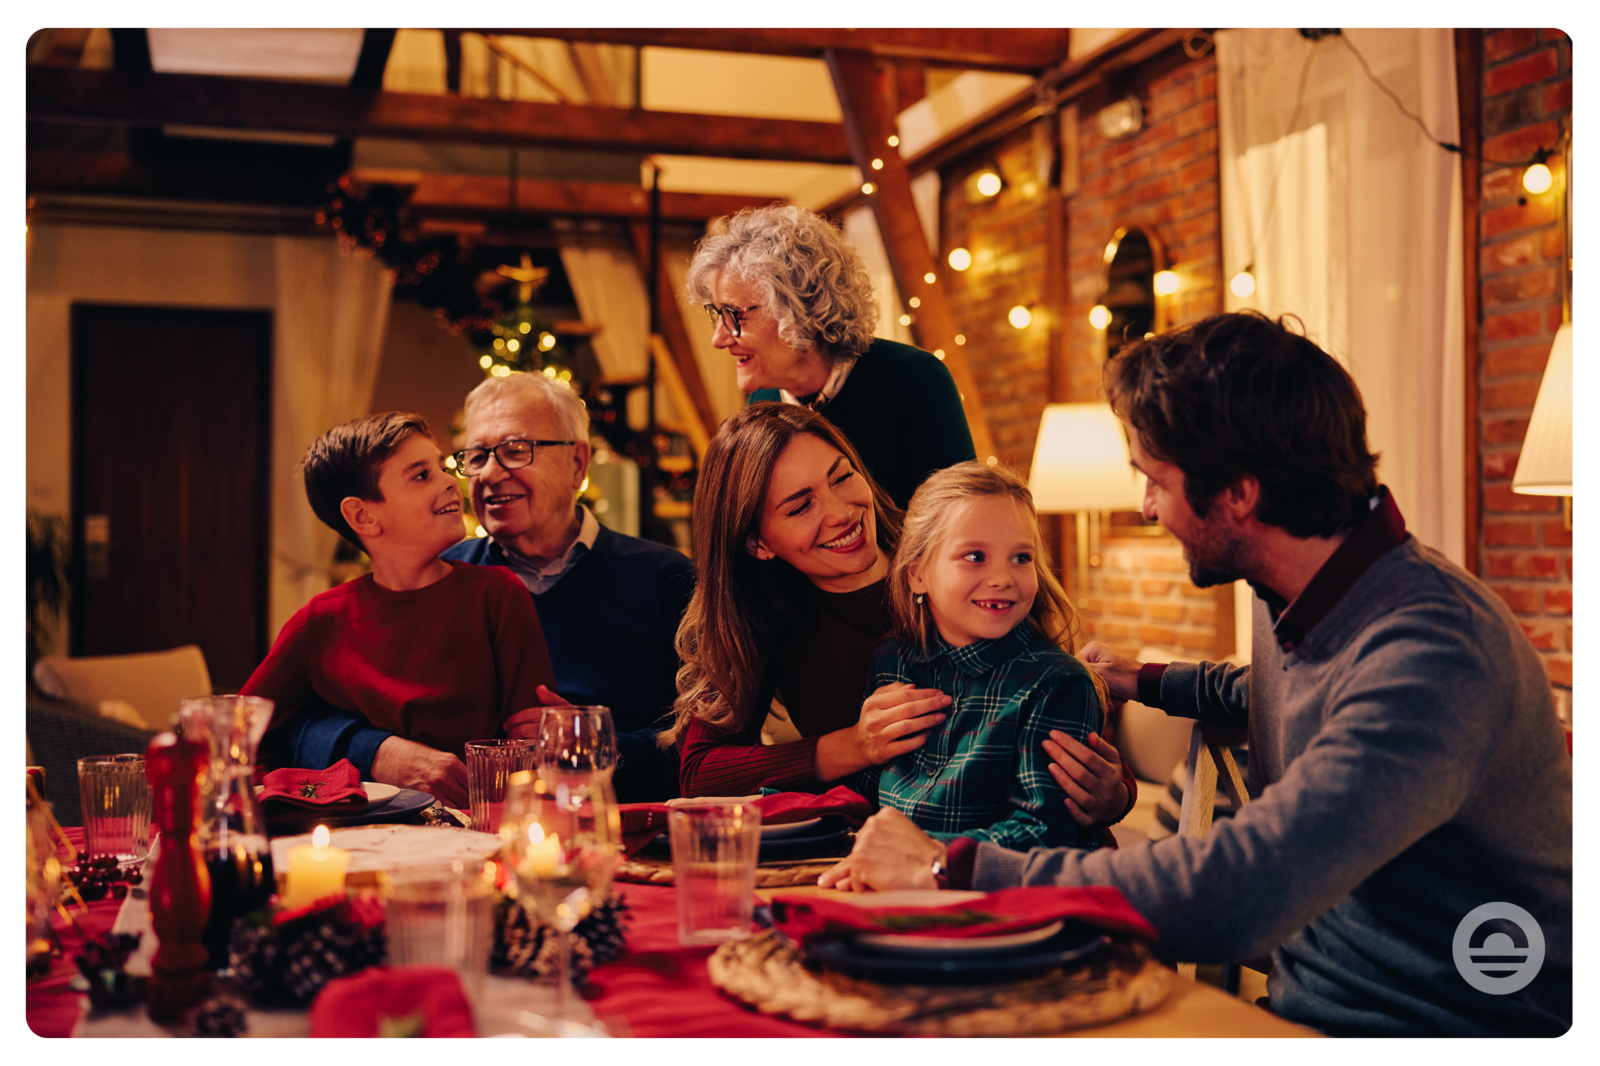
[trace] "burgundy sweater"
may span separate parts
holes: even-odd
[[[454,564],[451,574],[426,588],[401,592],[381,588],[369,575],[317,595],[285,624],[274,646],[241,691],[276,701],[269,736],[305,707],[320,702],[364,716],[372,726],[460,757],[467,741],[503,736],[503,721],[517,711],[538,704],[537,685],[553,685],[554,674],[535,609],[522,584],[505,568]]]

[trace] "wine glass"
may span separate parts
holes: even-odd
[[[521,770],[509,778],[500,832],[504,854],[514,881],[518,904],[534,912],[557,936],[558,972],[555,1013],[558,1026],[569,1020],[571,931],[604,899],[620,857],[620,818],[608,780],[596,772],[563,772],[556,781]]]
[[[536,764],[543,779],[550,781],[566,780],[575,788],[585,787],[587,778],[592,775],[609,782],[617,761],[617,745],[614,726],[609,708],[602,706],[554,706],[545,708],[542,716]]]

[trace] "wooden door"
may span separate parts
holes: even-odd
[[[266,651],[269,530],[271,313],[76,304],[72,314],[72,383],[73,599],[70,610],[71,653],[76,656],[122,654],[200,644],[217,691],[237,691]]]

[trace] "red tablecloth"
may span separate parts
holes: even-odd
[[[672,887],[620,884],[614,889],[627,898],[633,916],[627,939],[628,951],[621,959],[593,971],[591,981],[599,995],[588,1002],[598,1018],[608,1023],[619,1019],[632,1037],[779,1037],[840,1035],[749,1011],[721,994],[710,982],[705,962],[712,948],[683,948],[677,942],[675,891]],[[27,985],[26,1021],[39,1036],[68,1037],[78,1015],[80,995],[67,988],[75,969],[71,960],[83,938],[58,916],[56,926],[66,952],[56,960],[48,977]],[[90,935],[110,929],[122,901],[106,900],[90,904],[88,917],[76,916],[80,926]],[[69,828],[66,832],[81,846],[81,830]]]

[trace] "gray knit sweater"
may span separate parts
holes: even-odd
[[[1168,714],[1248,725],[1251,802],[1201,840],[1176,837],[1118,851],[1032,850],[1025,855],[983,843],[977,851],[973,887],[989,890],[1020,884],[1113,884],[1154,924],[1168,958],[1202,962],[1240,961],[1273,952],[1269,999],[1278,1014],[1331,1033],[1358,1035],[1555,1035],[1570,1027],[1572,947],[1572,768],[1541,661],[1505,605],[1475,578],[1410,537],[1378,559],[1291,653],[1275,642],[1266,605],[1256,600],[1252,667],[1171,663],[1160,681],[1161,701]],[[1451,950],[1457,926],[1471,909],[1500,900],[1515,903],[1538,920],[1547,946],[1543,967],[1526,989],[1501,996],[1475,990],[1457,971]]]

